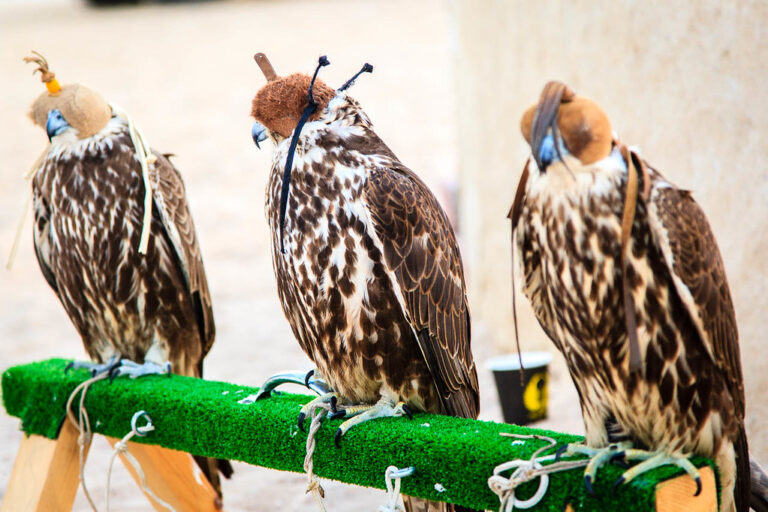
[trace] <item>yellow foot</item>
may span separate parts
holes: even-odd
[[[395,404],[390,400],[386,398],[381,398],[375,405],[360,405],[345,407],[334,412],[330,417],[332,419],[350,417],[341,424],[335,435],[335,444],[339,448],[342,436],[354,426],[377,418],[390,417],[394,417],[406,415],[412,419],[412,413],[403,401]]]
[[[591,448],[584,445],[570,444],[565,451],[565,455],[586,455],[591,458],[584,472],[585,487],[591,495],[595,494],[592,486],[598,469],[607,462],[616,461],[643,461],[624,472],[614,483],[614,489],[620,485],[628,482],[643,473],[664,465],[674,465],[680,467],[694,479],[697,487],[694,496],[698,496],[702,489],[702,484],[698,469],[689,461],[687,457],[660,452],[650,451],[632,448],[629,442],[611,444],[604,448]]]

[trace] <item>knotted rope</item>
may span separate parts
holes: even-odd
[[[120,116],[127,121],[131,140],[136,152],[136,157],[139,161],[142,171],[143,180],[145,189],[144,204],[144,213],[139,248],[139,254],[146,254],[147,250],[151,226],[153,194],[149,171],[149,166],[154,164],[157,158],[152,152],[141,131],[136,125],[131,117],[126,111],[113,103],[108,104],[115,114]]]
[[[176,511],[171,505],[158,497],[146,481],[146,477],[139,463],[128,449],[128,443],[133,436],[145,437],[149,432],[156,430],[150,418],[144,410],[140,410],[133,415],[131,422],[131,431],[115,444],[109,463],[107,477],[105,504],[106,512],[110,512],[110,494],[111,474],[114,461],[118,454],[122,454],[131,464],[139,477],[142,490],[151,497],[158,503],[169,510]],[[145,418],[147,422],[145,426],[138,426],[137,423],[141,416]]]
[[[529,460],[518,459],[498,465],[494,470],[493,474],[488,480],[489,488],[500,498],[500,505],[499,512],[512,512],[516,506],[519,509],[528,509],[539,503],[546,493],[548,486],[550,473],[570,470],[574,468],[586,466],[590,460],[584,459],[569,461],[558,461],[545,466],[540,463],[554,459],[556,455],[550,455],[543,457],[538,457],[544,452],[556,446],[557,442],[550,437],[539,435],[525,435],[506,433],[500,435],[522,439],[533,439],[546,441],[550,444],[536,450]],[[515,491],[518,486],[538,477],[540,480],[539,487],[534,495],[526,500],[518,500],[515,496]],[[504,477],[500,473],[516,468],[509,477]]]
[[[385,472],[385,482],[388,494],[388,500],[387,504],[383,505],[378,508],[378,512],[403,512],[403,508],[401,505],[401,498],[400,494],[401,478],[412,475],[414,471],[414,467],[410,467],[403,469],[399,469],[395,466],[389,466]],[[391,481],[394,480],[394,485]]]
[[[85,447],[90,444],[92,433],[88,416],[84,403],[87,392],[90,385],[97,381],[105,379],[109,376],[109,372],[102,372],[79,384],[73,391],[67,400],[66,409],[68,419],[75,425],[79,432],[78,440],[79,454],[79,480],[85,495],[93,511],[97,511],[97,508],[87,488],[84,476],[85,460]],[[77,417],[72,410],[72,404],[78,393],[80,393],[80,398]]]
[[[306,492],[311,493],[317,505],[318,510],[322,512],[327,512],[323,501],[324,495],[324,491],[313,471],[313,456],[316,445],[315,436],[319,429],[325,416],[330,409],[330,404],[324,403],[315,403],[309,413],[311,421],[306,443],[306,453],[304,461],[304,469],[307,474],[308,485]]]

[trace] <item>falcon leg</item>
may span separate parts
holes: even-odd
[[[342,417],[351,417],[341,424],[335,435],[335,443],[339,448],[342,436],[353,427],[360,424],[377,418],[390,417],[394,417],[406,415],[412,419],[412,413],[403,401],[395,404],[390,400],[386,398],[381,398],[375,405],[364,405],[352,406],[340,409],[330,416],[331,419]]]
[[[338,397],[333,393],[329,392],[321,395],[302,406],[298,418],[298,427],[304,432],[304,421],[307,416],[309,416],[314,409],[319,406],[326,407],[335,415],[337,412]]]
[[[631,448],[630,442],[612,443],[608,447],[598,449],[576,444],[569,445],[565,451],[565,455],[586,455],[591,458],[584,472],[585,487],[590,494],[594,495],[593,484],[598,469],[603,465],[614,460],[629,462],[630,461],[643,461],[624,472],[614,484],[614,489],[620,485],[628,482],[645,472],[663,465],[671,464],[679,467],[686,471],[696,483],[697,489],[694,495],[698,496],[701,492],[702,484],[698,469],[686,457],[672,455],[662,452],[656,452]]]
[[[319,395],[324,395],[330,391],[330,386],[321,379],[314,376],[316,371],[312,370],[306,373],[292,372],[279,373],[269,378],[263,383],[255,397],[254,401],[270,397],[272,393],[278,394],[279,392],[274,390],[279,386],[286,383],[293,383],[305,386]]]
[[[121,359],[119,365],[110,372],[110,380],[122,375],[127,375],[133,378],[149,375],[171,375],[171,363],[166,361],[163,365],[150,361],[145,361],[142,365],[127,359]]]
[[[593,448],[579,444],[568,444],[564,455],[585,455],[591,458],[584,472],[584,481],[586,489],[590,495],[595,495],[592,484],[594,482],[597,471],[601,466],[615,459],[622,459],[627,450],[631,449],[631,443],[628,442],[612,443],[603,448]]]
[[[102,373],[110,373],[118,367],[120,363],[120,357],[117,355],[113,355],[104,363],[98,363],[75,361],[68,363],[64,371],[67,372],[71,369],[86,369],[90,370],[93,377]]]
[[[642,462],[624,472],[614,484],[614,488],[633,479],[637,476],[645,472],[663,465],[672,465],[677,466],[684,470],[696,482],[696,491],[693,496],[697,496],[701,493],[702,487],[702,482],[697,468],[689,461],[687,457],[672,455],[661,452],[653,452],[635,449],[629,449],[624,452],[624,458],[627,460],[641,460]]]

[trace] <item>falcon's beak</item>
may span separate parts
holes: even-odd
[[[267,130],[265,126],[258,122],[254,122],[252,129],[252,137],[256,146],[260,149],[260,143],[267,139]]]
[[[49,141],[54,137],[60,134],[70,126],[64,118],[59,109],[53,109],[48,113],[46,125],[46,130],[49,140]]]
[[[551,134],[547,134],[542,141],[538,149],[537,162],[542,172],[554,161],[557,155],[553,136]]]

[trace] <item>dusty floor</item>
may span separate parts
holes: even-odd
[[[175,161],[184,176],[213,294],[218,337],[206,363],[206,378],[255,385],[279,370],[308,368],[310,364],[295,342],[276,299],[263,212],[263,199],[271,148],[258,152],[250,139],[250,99],[264,81],[251,57],[255,51],[266,51],[280,73],[312,70],[318,54],[327,53],[333,65],[323,70],[323,79],[333,85],[341,84],[366,61],[375,64],[375,73],[359,79],[353,93],[365,107],[385,142],[445,200],[455,177],[455,143],[462,131],[456,125],[451,63],[451,37],[444,4],[434,0],[423,2],[218,2],[104,10],[89,10],[80,3],[64,1],[26,2],[0,1],[0,74],[3,84],[0,100],[0,255],[5,262],[28,188],[21,178],[45,145],[45,134],[25,117],[29,105],[43,87],[21,60],[32,48],[45,54],[62,83],[79,82],[95,89],[133,114],[156,149],[177,154]],[[38,269],[31,243],[31,225],[28,217],[15,267],[10,272],[0,268],[0,368],[54,356],[84,358],[81,342]],[[311,510],[311,498],[304,493],[305,476],[267,470],[238,463],[234,479],[224,484],[227,509],[292,510]],[[575,394],[557,359],[551,391],[550,419],[539,424],[549,429],[582,431]],[[324,482],[330,511],[373,509],[385,502],[383,492]],[[494,350],[477,331],[473,340],[475,356],[480,365],[483,419],[500,420],[498,401],[490,373],[482,365]],[[0,499],[4,491],[21,434],[17,420],[0,413]],[[113,510],[145,510],[149,507],[121,467],[113,477]],[[99,503],[103,498],[109,447],[103,440],[96,441],[88,460],[86,478]],[[83,496],[79,493],[74,510],[89,510]]]

